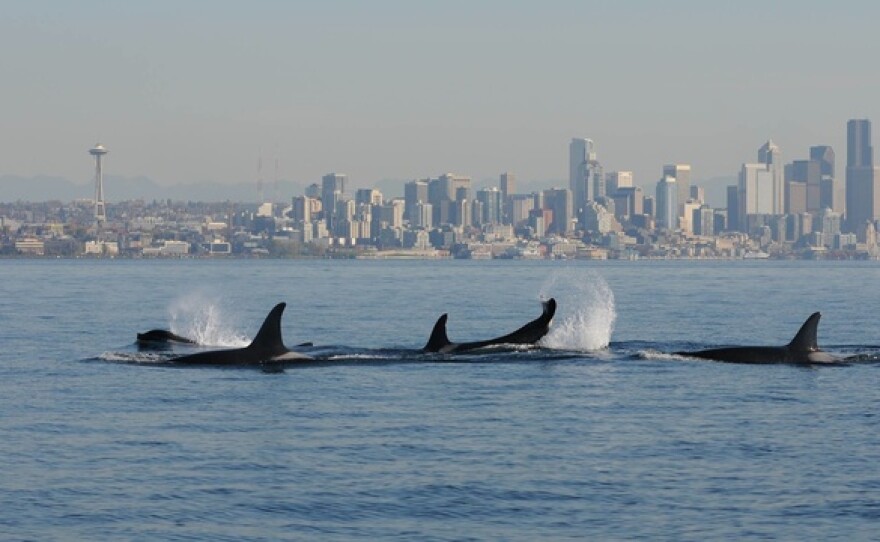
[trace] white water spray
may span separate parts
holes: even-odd
[[[200,345],[230,347],[241,347],[246,346],[250,343],[250,339],[234,330],[233,326],[226,320],[217,302],[204,293],[192,293],[175,300],[169,308],[171,319],[171,331],[175,333],[194,340]]]
[[[548,334],[541,342],[542,346],[560,350],[585,351],[597,351],[605,348],[609,345],[616,316],[614,297],[612,290],[602,276],[591,270],[568,269],[554,272],[541,288],[541,297],[545,299],[551,297],[557,298],[559,309]]]

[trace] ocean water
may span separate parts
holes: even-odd
[[[245,261],[140,261],[0,260],[0,540],[698,540],[713,539],[876,540],[880,516],[880,331],[876,316],[880,267],[876,262],[789,262]],[[288,302],[282,325],[287,345],[309,341],[319,362],[272,373],[250,368],[180,368],[163,362],[170,353],[137,351],[135,333],[163,327],[215,346],[246,345],[274,304]],[[822,311],[818,342],[827,350],[861,360],[838,367],[758,366],[699,361],[670,355],[673,351],[734,344],[785,344],[812,311]],[[449,338],[464,342],[504,334],[540,314],[539,299],[553,296],[560,305],[544,349],[443,356],[418,354],[439,314],[449,313]]]

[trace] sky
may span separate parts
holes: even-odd
[[[568,181],[568,144],[572,137],[592,138],[605,171],[633,170],[637,184],[653,187],[665,163],[691,163],[695,180],[736,175],[742,163],[756,161],[758,147],[771,137],[782,149],[785,162],[807,157],[810,145],[829,144],[836,150],[838,177],[845,167],[845,124],[850,117],[880,120],[880,31],[880,3],[871,1],[619,1],[372,0],[368,2],[325,1],[13,1],[3,2],[0,19],[0,175],[57,176],[85,183],[93,178],[94,166],[87,149],[99,141],[109,149],[104,168],[107,175],[146,176],[163,185],[207,181],[238,183],[277,178],[312,183],[330,171],[348,174],[352,187],[369,187],[379,180],[424,178],[452,172],[484,181],[510,170],[522,181]]]

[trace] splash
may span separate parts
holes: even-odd
[[[560,309],[555,318],[550,331],[540,344],[545,347],[561,350],[584,351],[595,351],[608,348],[616,316],[614,297],[612,290],[603,277],[594,271],[570,269],[556,272],[552,274],[542,288],[540,294],[542,298],[556,297]]]
[[[169,308],[171,319],[171,331],[175,333],[194,340],[200,345],[230,347],[246,347],[250,342],[249,338],[235,331],[232,325],[225,319],[224,314],[216,300],[210,299],[208,295],[201,293],[192,293],[174,301]]]

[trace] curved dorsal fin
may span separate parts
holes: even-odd
[[[445,346],[451,344],[448,339],[446,330],[447,314],[442,314],[435,324],[429,339],[423,350],[427,352],[438,352]]]
[[[543,315],[548,321],[552,319],[555,313],[557,306],[556,302],[554,298],[551,298],[547,300],[542,302],[543,308]]]
[[[287,303],[281,302],[274,307],[269,313],[256,336],[248,347],[254,349],[266,349],[274,351],[279,351],[286,350],[281,334],[281,317]]]
[[[794,338],[789,344],[790,349],[796,351],[816,351],[819,349],[817,341],[817,329],[821,314],[815,311],[804,323]]]

